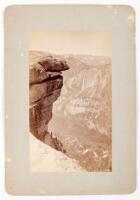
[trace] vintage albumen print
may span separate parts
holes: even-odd
[[[29,109],[30,121],[30,167],[32,172],[52,172],[69,172],[73,171],[88,172],[108,172],[112,171],[112,76],[111,43],[111,32],[105,31],[75,31],[53,32],[42,31],[38,32],[32,32],[30,37],[29,54],[29,83],[30,105]]]
[[[12,195],[83,195],[128,194],[134,192],[136,185],[136,90],[135,45],[135,16],[134,9],[129,6],[109,5],[15,5],[7,8],[5,14],[5,126],[5,188],[6,192]]]

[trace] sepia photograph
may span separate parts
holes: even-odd
[[[29,50],[29,95],[30,143],[30,169],[34,172],[70,172],[74,171],[79,172],[112,172],[112,60],[111,55],[112,51],[111,44],[112,43],[111,32],[107,31],[40,31],[30,33]]]
[[[31,195],[35,196],[46,195],[116,195],[129,194],[135,191],[137,186],[136,153],[137,144],[136,135],[136,115],[137,111],[136,100],[136,79],[135,18],[135,10],[131,7],[127,5],[44,5],[17,5],[9,6],[5,11],[4,21],[5,65],[5,190],[8,194],[19,196]]]

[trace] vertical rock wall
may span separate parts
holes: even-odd
[[[30,73],[29,71],[30,77],[29,86],[30,106],[29,110],[30,126],[30,131],[35,137],[51,146],[57,150],[61,150],[62,146],[60,142],[56,140],[58,139],[57,138],[53,138],[53,134],[48,132],[48,123],[52,117],[52,112],[53,104],[57,99],[60,95],[62,86],[63,86],[63,78],[61,70],[62,71],[67,70],[69,69],[68,65],[64,61],[57,59],[53,58],[53,57],[41,52],[31,51],[29,56],[30,60]]]

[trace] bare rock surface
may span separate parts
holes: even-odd
[[[29,75],[30,83],[31,84],[39,83],[48,78],[53,76],[57,76],[61,74],[61,71],[64,71],[69,69],[69,68],[66,62],[61,59],[57,58],[54,57],[50,55],[43,52],[34,51],[30,51],[29,54],[29,67],[30,71]],[[51,73],[52,72],[54,73]]]
[[[36,51],[33,51],[29,52],[29,61],[30,86],[29,84],[30,90],[29,94],[30,100],[30,130],[33,135],[37,138],[44,142],[49,143],[49,145],[58,150],[62,149],[61,148],[60,143],[57,144],[56,140],[54,140],[48,131],[48,123],[52,117],[52,110],[53,104],[57,99],[60,95],[62,86],[63,86],[63,80],[62,71],[68,70],[69,68],[65,61],[61,60],[63,59],[56,58],[45,53]]]

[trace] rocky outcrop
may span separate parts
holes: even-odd
[[[29,55],[30,64],[29,69],[29,88],[30,110],[29,116],[30,120],[30,131],[35,137],[51,146],[56,149],[64,151],[63,150],[61,142],[58,141],[57,138],[53,137],[53,134],[48,132],[48,123],[52,117],[52,112],[53,104],[57,99],[60,95],[62,86],[63,86],[63,80],[62,71],[66,70],[70,69],[69,68],[65,61],[60,60],[62,59],[55,58],[42,52],[31,51]]]

